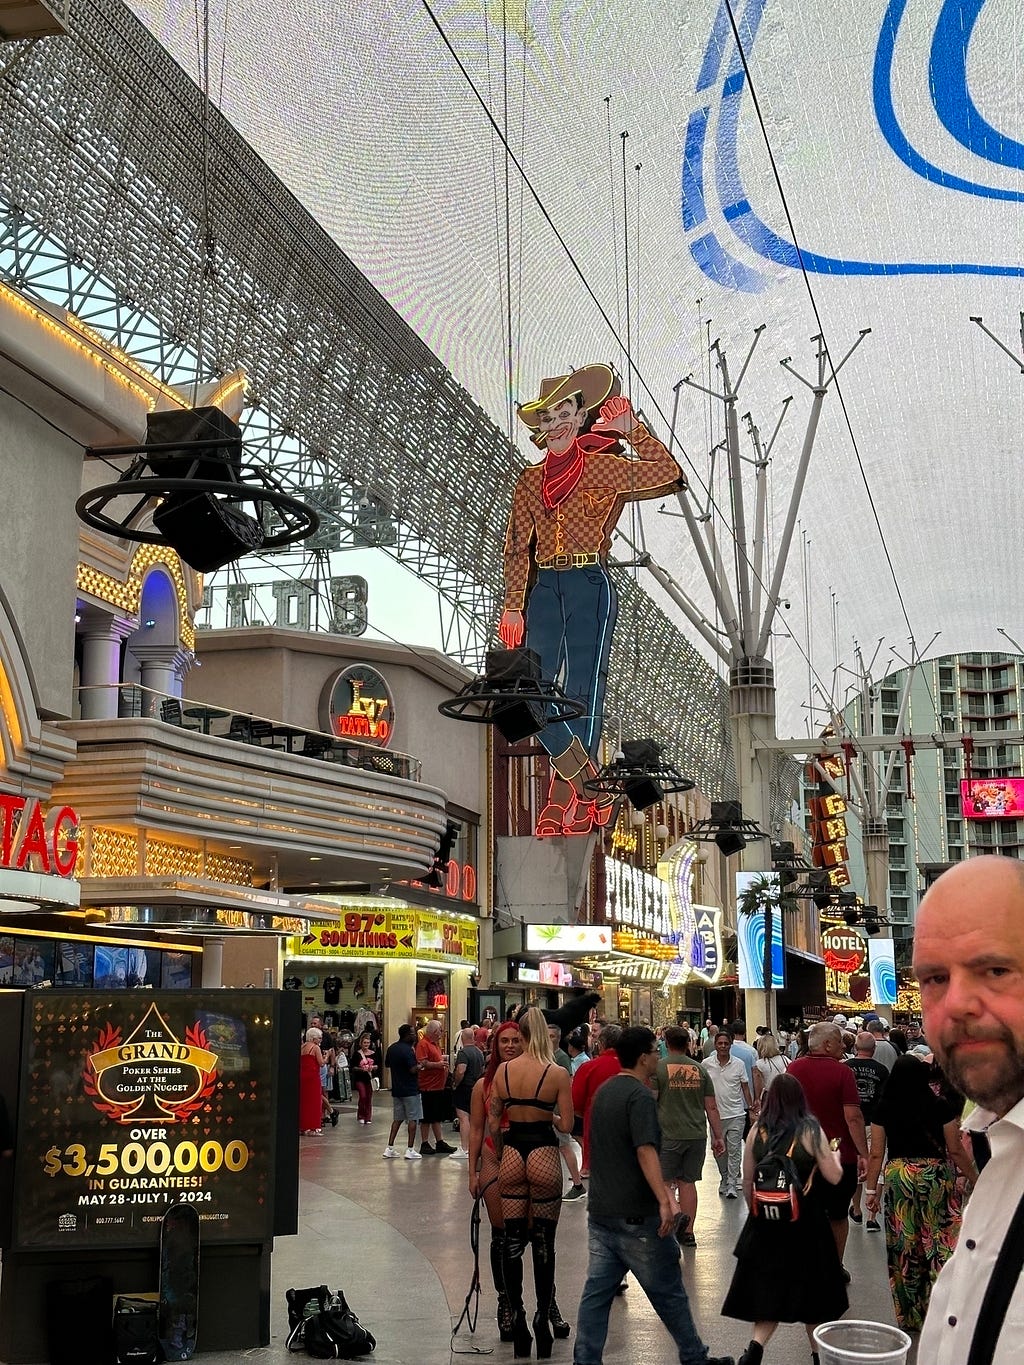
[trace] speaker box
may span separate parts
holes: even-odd
[[[107,1275],[63,1281],[52,1281],[46,1284],[45,1301],[47,1340],[51,1365],[110,1365],[113,1355],[112,1307],[114,1281]]]
[[[241,457],[241,434],[239,426],[220,409],[212,406],[185,410],[170,410],[150,413],[147,418],[147,444],[181,443],[181,449],[152,453],[147,457],[154,473],[170,478],[188,478],[195,460],[200,461],[192,478],[220,480],[240,473]],[[189,442],[222,440],[226,443],[223,447],[193,452],[188,450]]]
[[[212,493],[187,494],[183,493],[168,498],[154,513],[154,524],[164,538],[184,561],[199,572],[208,573],[262,547],[265,537],[259,522],[237,508],[216,499]]]
[[[505,649],[488,651],[485,658],[485,675],[488,683],[499,687],[504,683],[513,683],[519,680],[539,681],[541,676],[539,655],[531,649],[522,647],[511,650]]]
[[[661,786],[651,777],[644,775],[640,775],[627,780],[624,785],[624,792],[631,805],[638,810],[643,810],[663,799],[664,792]]]
[[[660,747],[656,741],[650,738],[623,741],[622,748],[624,765],[631,768],[647,768],[658,764],[661,758]]]
[[[746,840],[740,832],[734,829],[723,828],[715,835],[715,843],[723,855],[728,857],[740,852],[746,847]]]
[[[546,727],[541,706],[536,703],[524,700],[518,700],[496,709],[492,714],[493,722],[508,744],[515,744],[540,732]]]
[[[716,824],[727,825],[737,823],[743,819],[741,803],[737,800],[711,801],[711,820]]]

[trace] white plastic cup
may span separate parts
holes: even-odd
[[[911,1339],[905,1332],[893,1326],[864,1320],[840,1320],[819,1325],[813,1333],[821,1365],[906,1365]]]

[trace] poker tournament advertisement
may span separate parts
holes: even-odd
[[[275,999],[272,992],[246,990],[209,992],[141,991],[115,993],[47,991],[27,996],[18,1125],[18,1172],[15,1202],[15,1244],[20,1247],[71,1250],[155,1244],[166,1208],[181,1201],[193,1204],[200,1216],[202,1241],[251,1242],[271,1235],[274,1156]]]

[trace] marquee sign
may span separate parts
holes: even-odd
[[[864,963],[866,955],[866,946],[863,938],[856,928],[843,925],[836,925],[825,929],[822,934],[822,945],[824,961],[828,969],[840,973],[851,975],[859,971]]]
[[[395,715],[393,698],[387,683],[380,673],[369,665],[355,664],[345,668],[335,678],[331,687],[329,706],[331,732],[341,738],[352,739],[381,748],[387,747],[393,735]]]
[[[624,928],[646,931],[649,935],[668,938],[673,931],[667,884],[661,878],[617,859],[606,856],[604,860],[606,892],[606,918]]]
[[[79,816],[70,806],[53,807],[44,815],[42,806],[36,798],[0,794],[0,866],[18,871],[27,870],[68,878],[73,875],[78,851]]]

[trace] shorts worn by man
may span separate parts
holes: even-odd
[[[920,906],[915,926],[914,970],[920,984],[924,1029],[935,1056],[950,1082],[978,1104],[963,1126],[970,1132],[986,1131],[992,1151],[964,1212],[957,1248],[934,1282],[917,1358],[928,1365],[967,1365],[976,1329],[993,1328],[996,1320],[990,1304],[980,1313],[1008,1229],[1024,1192],[1024,867],[1017,859],[1000,856],[979,856],[953,866],[930,887]],[[1012,1294],[992,1352],[981,1357],[992,1365],[1020,1365],[1024,1360],[1024,1279],[1011,1280]]]
[[[713,1084],[706,1070],[686,1053],[687,1031],[677,1026],[668,1026],[664,1032],[666,1055],[658,1064],[653,1080],[662,1135],[660,1159],[663,1176],[669,1185],[677,1185],[682,1218],[678,1234],[681,1246],[696,1246],[694,1230],[697,1208],[697,1183],[701,1178],[707,1147],[707,1128],[710,1123],[716,1156],[726,1149]]]
[[[385,1058],[385,1068],[390,1072],[393,1118],[387,1146],[382,1155],[385,1159],[397,1156],[394,1144],[403,1120],[408,1123],[408,1142],[405,1157],[410,1160],[420,1159],[415,1149],[416,1126],[422,1119],[422,1104],[418,1080],[419,1066],[414,1047],[415,1031],[410,1023],[400,1026],[397,1041],[388,1048]]]
[[[646,1027],[624,1029],[615,1047],[623,1070],[605,1082],[594,1097],[591,1136],[591,1181],[589,1195],[589,1268],[578,1313],[573,1365],[602,1365],[611,1306],[624,1274],[631,1271],[676,1343],[680,1365],[734,1365],[731,1357],[710,1357],[695,1327],[680,1271],[680,1251],[674,1234],[679,1211],[662,1177],[659,1161],[661,1134],[654,1094],[647,1086],[660,1060],[654,1034]]]

